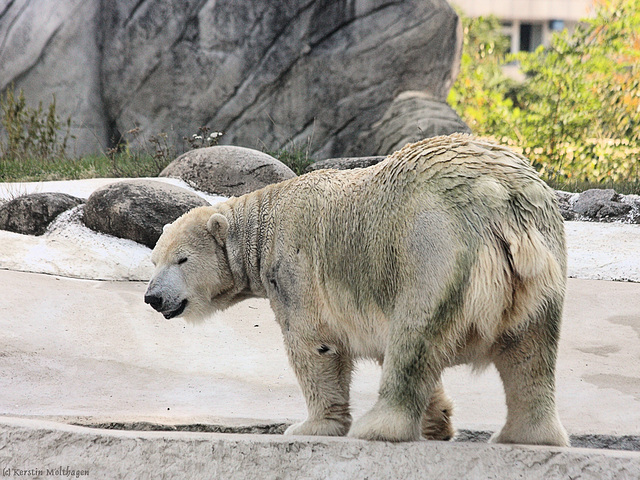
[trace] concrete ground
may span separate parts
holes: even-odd
[[[49,421],[88,424],[141,424],[272,425],[305,419],[305,403],[286,359],[279,330],[265,300],[249,300],[194,327],[179,319],[166,320],[142,302],[145,282],[151,271],[148,248],[89,232],[73,218],[59,220],[47,235],[35,238],[0,231],[0,470],[26,465],[29,458],[40,458],[41,462],[66,462],[72,466],[95,465],[93,478],[125,478],[118,469],[106,475],[102,456],[117,455],[131,446],[143,462],[158,463],[158,451],[173,452],[176,459],[192,448],[215,452],[243,452],[292,462],[291,452],[325,451],[328,468],[309,460],[301,478],[345,478],[338,475],[322,475],[333,463],[360,456],[369,459],[369,467],[351,472],[359,478],[379,472],[378,457],[395,453],[399,446],[378,447],[351,440],[312,439],[286,440],[274,436],[251,437],[210,434],[110,432],[63,426]],[[568,286],[558,364],[558,403],[562,421],[571,435],[611,435],[636,441],[640,436],[640,282],[640,253],[640,226],[567,223],[570,280]],[[529,478],[564,478],[575,469],[586,478],[640,478],[640,452],[585,453],[579,449],[538,449],[421,442],[422,447],[407,446],[407,451],[438,458],[430,467],[467,472],[459,478],[516,478],[527,464]],[[456,406],[454,416],[456,427],[473,431],[495,431],[504,423],[505,407],[501,383],[493,367],[477,375],[464,366],[446,371],[443,381]],[[369,362],[361,363],[353,383],[353,413],[357,418],[375,402],[380,367]],[[81,186],[87,196],[98,183],[55,186],[57,190],[76,194]],[[397,466],[394,459],[391,478],[410,478],[412,471]],[[518,458],[512,469],[495,470],[508,458]],[[254,468],[216,462],[218,473],[228,468]],[[295,469],[279,476],[265,474],[267,478],[296,478]],[[155,478],[138,468],[129,478]],[[86,457],[97,442],[105,447],[102,453]],[[185,471],[198,465],[195,459],[183,459]],[[72,445],[62,453],[58,449],[61,441]],[[626,283],[593,278],[632,280]],[[415,461],[410,452],[404,467]],[[96,277],[121,281],[97,281]]]
[[[281,334],[266,300],[248,300],[194,327],[179,319],[167,320],[143,303],[144,282],[100,282],[0,270],[3,293],[0,305],[0,411],[1,415],[41,417],[92,417],[123,421],[147,421],[177,423],[222,423],[244,419],[274,423],[305,419],[305,404],[283,350]],[[569,279],[558,365],[558,401],[561,418],[569,432],[640,436],[640,284]],[[495,369],[474,375],[467,367],[456,367],[445,372],[444,383],[456,404],[455,417],[458,427],[475,430],[494,430],[500,427],[505,417],[504,393]],[[354,417],[360,415],[375,402],[380,368],[371,362],[361,362],[353,384]]]

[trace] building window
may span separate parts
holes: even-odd
[[[534,51],[537,47],[543,43],[543,25],[540,23],[520,23],[520,51]]]
[[[550,21],[549,22],[549,30],[553,32],[556,32],[561,31],[565,29],[565,22],[562,20],[552,20]]]

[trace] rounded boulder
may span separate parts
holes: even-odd
[[[43,235],[51,222],[60,214],[84,202],[82,199],[63,193],[36,193],[18,197],[0,206],[0,229],[27,235]]]
[[[194,207],[210,205],[203,198],[185,189],[162,182],[150,180],[128,180],[107,185],[95,191],[88,199],[84,209],[84,224],[93,230],[140,243],[152,249],[162,233],[163,227]]]
[[[170,164],[161,172],[160,176],[178,178],[188,183],[198,190],[225,196],[239,196],[261,188],[265,186],[292,178],[296,176],[294,172],[280,161],[265,153],[245,147],[229,146],[213,146],[189,151],[179,157]]]

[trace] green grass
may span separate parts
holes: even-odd
[[[169,162],[159,160],[148,154],[138,154],[116,153],[110,157],[103,155],[91,155],[75,159],[61,158],[44,161],[37,159],[22,159],[18,160],[0,159],[0,182],[16,182],[39,181],[66,180],[113,177],[150,177],[157,176],[160,172]]]
[[[121,152],[109,156],[102,154],[90,155],[75,159],[67,158],[50,159],[45,161],[38,159],[0,159],[0,182],[14,182],[68,180],[113,177],[155,177],[171,162],[172,158],[168,157],[155,157],[146,153],[135,153]],[[304,151],[279,150],[266,153],[278,159],[290,168],[298,175],[303,174],[305,170],[313,161]]]
[[[90,155],[79,158],[70,158],[63,156],[52,158],[33,157],[24,155],[18,156],[0,155],[0,182],[14,182],[68,180],[92,178],[119,177],[153,177],[158,175],[176,156],[175,148],[155,140],[154,145],[144,144],[142,151],[137,151],[126,146],[120,151],[111,150],[106,154],[100,154]],[[305,173],[305,169],[314,161],[305,149],[287,148],[278,150],[264,152],[279,160],[290,168],[298,175]]]
[[[45,108],[41,101],[36,108],[30,106],[21,89],[17,94],[12,84],[0,98],[0,182],[12,182],[65,180],[107,177],[130,177],[157,176],[175,157],[175,148],[167,142],[168,134],[162,133],[149,137],[140,134],[139,128],[135,128],[127,132],[117,141],[118,147],[110,149],[105,153],[75,158],[71,158],[67,153],[68,142],[76,137],[71,136],[72,117],[62,120],[56,113],[56,104],[55,99]],[[203,127],[199,130],[204,134],[208,133],[208,128]],[[216,143],[218,135],[212,138]]]
[[[272,156],[280,161],[290,168],[296,175],[300,175],[304,174],[307,167],[315,161],[309,156],[308,150],[304,149],[281,149],[274,151],[266,151],[267,154]]]

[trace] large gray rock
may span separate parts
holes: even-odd
[[[164,0],[140,2],[116,2],[104,12],[105,33],[103,82],[109,114],[121,132],[137,123],[145,135],[157,133],[172,125],[176,132],[190,132],[202,124],[227,132],[222,143],[252,147],[281,148],[292,142],[298,145],[311,141],[311,152],[316,157],[342,156],[348,150],[362,130],[367,129],[383,115],[397,92],[407,90],[426,90],[437,99],[444,100],[457,74],[461,42],[457,16],[445,0],[406,0],[401,2],[380,0],[276,0],[272,1],[222,0]],[[372,152],[348,151],[352,155],[366,155]]]
[[[214,146],[190,151],[180,156],[170,164],[161,172],[160,176],[178,178],[183,180],[198,190],[225,196],[239,196],[261,188],[267,185],[280,182],[296,176],[294,172],[281,162],[267,154],[259,151],[247,148],[234,146]]]
[[[50,223],[60,214],[84,202],[82,199],[63,193],[37,193],[18,197],[0,205],[0,229],[28,235],[43,235]]]
[[[140,180],[129,180],[110,184],[93,192],[85,204],[83,222],[90,228],[96,231],[135,241],[153,249],[161,234],[163,227],[191,209],[200,206],[210,205],[207,201],[188,190],[158,181]]]
[[[173,143],[182,144],[182,139],[204,125],[226,132],[222,143],[277,150],[289,145],[309,145],[314,158],[372,154],[350,148],[360,133],[381,118],[398,91],[423,90],[444,101],[458,71],[461,37],[457,15],[445,0],[189,0],[14,0],[0,3],[0,91],[14,82],[34,105],[48,103],[55,92],[61,115],[73,115],[79,150],[99,150],[99,146],[138,125],[143,139],[166,131]]]
[[[412,91],[406,91],[397,96],[379,121],[374,124],[369,131],[364,132],[360,137],[355,149],[359,151],[365,151],[380,155],[388,155],[400,149],[407,144],[416,142],[423,139],[440,135],[447,135],[458,132],[465,133],[471,133],[470,129],[447,103],[424,92]]]
[[[109,4],[98,0],[14,0],[0,2],[0,94],[4,92],[13,82],[16,90],[23,89],[29,106],[35,109],[40,101],[45,106],[51,103],[55,94],[58,114],[64,119],[71,116],[73,121],[71,133],[77,138],[71,142],[69,154],[103,151],[107,144],[110,120],[107,116],[102,100],[100,39],[101,35],[100,11]]]

